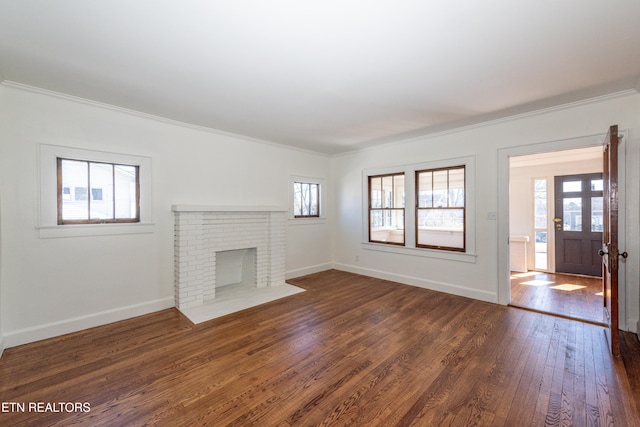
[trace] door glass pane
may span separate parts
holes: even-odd
[[[535,268],[545,270],[547,269],[547,231],[535,231]]]
[[[582,198],[563,198],[563,230],[568,231],[582,231]]]
[[[591,232],[603,232],[603,197],[591,197]]]
[[[591,190],[594,191],[603,191],[603,180],[601,179],[597,179],[599,180],[591,180]]]
[[[563,192],[578,192],[582,191],[582,182],[580,181],[565,181],[567,182],[563,182]]]

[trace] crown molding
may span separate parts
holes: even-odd
[[[0,85],[56,98],[83,104],[98,108],[109,110],[158,122],[180,127],[227,137],[235,138],[283,149],[301,152],[326,157],[331,157],[330,155],[320,152],[301,148],[272,141],[261,139],[208,127],[172,119],[126,108],[85,98],[20,83],[8,80],[3,80],[0,75]]]
[[[510,122],[578,107],[633,95],[637,95],[640,91],[640,79],[639,77],[637,87],[633,89],[627,89],[584,99],[532,110],[520,113],[507,114],[504,111],[505,116],[492,119],[486,119],[478,118],[479,121],[475,123],[465,124],[460,123],[457,127],[454,122],[450,128],[429,132],[427,128],[423,134],[418,135],[378,144],[374,146],[359,148],[341,153],[335,154],[332,157],[338,157],[353,154],[359,152],[369,151],[384,147],[389,147],[428,139],[432,139],[468,131]],[[490,115],[500,115],[501,112],[497,112]]]

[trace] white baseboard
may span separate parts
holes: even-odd
[[[115,322],[169,308],[174,307],[174,296],[155,300],[87,315],[13,331],[4,334],[4,346],[8,348],[70,333]]]
[[[333,268],[333,263],[325,263],[298,269],[286,271],[285,275],[286,279],[294,278],[327,270]]]
[[[332,268],[344,271],[397,282],[427,289],[451,294],[493,303],[498,303],[498,297],[497,292],[492,292],[479,290],[448,283],[435,281],[424,278],[392,273],[373,269],[363,268],[351,265],[334,263]]]

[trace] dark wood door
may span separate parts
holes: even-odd
[[[599,172],[588,174],[556,176],[554,184],[555,200],[555,216],[554,220],[555,236],[555,254],[556,272],[598,276],[602,274],[601,260],[598,253],[602,245],[603,219],[603,174]]]
[[[619,356],[618,327],[618,265],[620,256],[618,244],[618,125],[612,125],[604,143],[603,158],[604,204],[604,226],[601,252],[602,260],[603,287],[604,303],[604,321],[607,326],[606,333],[610,348],[614,356]]]

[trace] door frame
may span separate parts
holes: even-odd
[[[509,222],[509,158],[512,157],[597,146],[601,147],[606,136],[606,132],[598,134],[585,136],[568,139],[551,141],[506,148],[498,149],[498,303],[507,306],[510,302]],[[626,130],[619,130],[619,135],[623,136],[622,142],[619,147],[619,237],[619,248],[626,248],[626,175],[625,171],[626,163],[626,145],[624,141],[628,138]],[[620,265],[619,288],[619,329],[628,330],[627,312],[626,265],[623,261]]]

